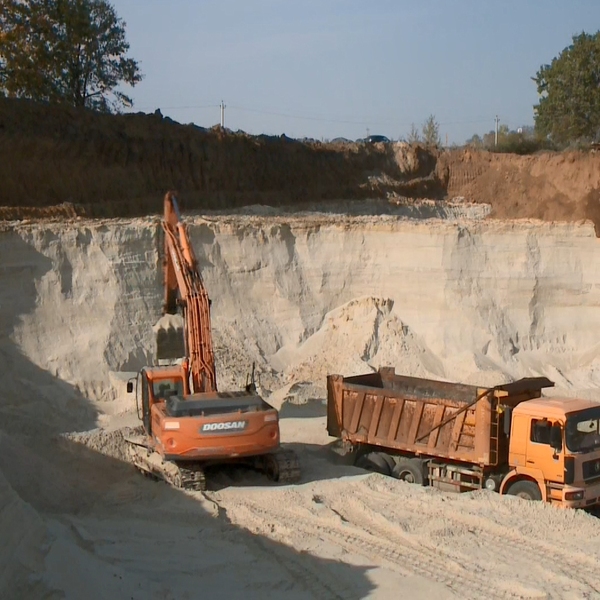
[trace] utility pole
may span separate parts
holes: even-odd
[[[224,112],[226,107],[224,104],[223,100],[222,99],[220,106],[220,120],[221,128],[224,128]]]
[[[367,137],[369,137],[369,133],[370,131],[368,127],[366,129]]]
[[[498,143],[499,123],[499,119],[498,115],[496,115],[495,120],[495,144],[494,144],[497,148]]]

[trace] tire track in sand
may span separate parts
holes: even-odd
[[[317,600],[358,600],[363,597],[363,593],[357,594],[355,590],[348,589],[343,582],[326,573],[323,568],[318,569],[310,564],[312,558],[309,554],[305,560],[287,555],[285,557],[280,553],[273,551],[258,537],[250,535],[250,540],[246,542],[246,546],[253,546],[257,554],[265,554],[291,576],[292,580],[311,594]]]
[[[445,521],[476,529],[478,541],[483,545],[493,548],[493,553],[496,558],[509,564],[514,562],[516,555],[526,552],[528,560],[544,566],[549,576],[558,573],[571,582],[582,583],[587,587],[586,593],[592,592],[600,598],[600,580],[592,575],[600,570],[600,561],[596,558],[575,549],[565,549],[552,543],[517,534],[509,528],[497,524],[478,515],[474,515],[454,510],[448,510],[444,517]],[[381,509],[389,509],[391,516],[397,517],[399,521],[405,518],[407,514],[418,514],[420,519],[440,518],[440,507],[432,505],[423,498],[402,496],[402,512],[398,512],[398,495],[388,491],[375,490],[367,486],[361,486],[359,494],[352,495],[349,503],[340,503],[341,507],[335,510],[346,510],[349,504],[361,503],[369,512],[371,520],[376,521],[383,517],[390,526],[394,528],[394,523],[385,517],[385,512]],[[365,502],[370,497],[377,507],[377,512]],[[359,517],[358,522],[362,525],[365,519]],[[401,536],[404,541],[406,536]]]
[[[271,523],[275,522],[282,523],[296,533],[314,539],[327,539],[350,553],[361,554],[406,576],[418,575],[444,585],[464,598],[478,599],[489,596],[490,591],[488,578],[472,572],[453,560],[442,561],[438,553],[422,547],[407,547],[396,542],[394,543],[365,531],[361,525],[359,529],[351,523],[337,525],[327,519],[316,516],[307,510],[299,512],[282,509],[266,508],[246,498],[243,506],[239,506],[235,509],[247,513],[248,520],[256,523],[257,517],[263,534],[273,535]],[[502,590],[495,596],[498,598],[524,598],[523,594]]]
[[[374,536],[388,540],[393,543],[405,544],[414,548],[418,552],[423,552],[425,548],[436,555],[440,562],[449,561],[457,562],[464,569],[477,574],[486,579],[488,583],[488,597],[496,597],[491,595],[490,588],[506,595],[529,598],[540,596],[541,590],[535,589],[535,580],[529,587],[517,579],[504,579],[502,575],[494,571],[494,565],[514,563],[516,556],[525,552],[527,556],[527,562],[535,564],[543,573],[545,584],[551,583],[551,588],[556,592],[558,588],[571,594],[577,591],[579,598],[588,597],[590,593],[596,594],[593,598],[600,598],[595,579],[591,578],[572,562],[554,561],[547,555],[531,552],[520,543],[509,542],[504,538],[497,536],[482,536],[479,530],[475,534],[477,546],[487,547],[494,560],[487,569],[476,562],[469,561],[468,553],[462,553],[452,548],[440,546],[430,547],[425,539],[416,540],[409,534],[399,529],[398,525],[369,507],[358,509],[346,506],[342,508],[331,508],[349,521],[359,523],[361,528]]]
[[[294,584],[309,592],[317,600],[360,600],[364,595],[363,590],[351,589],[341,580],[333,576],[321,563],[317,567],[312,556],[308,555],[302,558],[300,554],[296,557],[293,553],[300,553],[295,549],[291,549],[289,553],[277,552],[269,547],[267,540],[272,537],[273,528],[271,524],[263,520],[256,526],[255,511],[249,510],[248,503],[231,507],[224,506],[221,499],[212,495],[203,494],[216,508],[219,518],[227,526],[242,527],[250,533],[243,542],[256,555],[266,555],[269,560],[277,563],[282,570],[288,573]],[[235,511],[246,513],[240,522],[235,522],[231,517]],[[257,536],[248,523],[253,523],[253,528],[260,531],[261,536]],[[271,591],[279,591],[277,588]]]

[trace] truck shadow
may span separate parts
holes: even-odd
[[[231,523],[225,512],[204,499],[143,478],[131,465],[67,438],[62,434],[95,428],[99,413],[93,402],[72,385],[32,362],[14,339],[15,332],[38,305],[38,287],[49,272],[57,268],[52,259],[35,249],[32,238],[44,231],[0,231],[0,357],[4,368],[3,387],[0,396],[0,533],[5,545],[0,557],[0,598],[84,597],[93,599],[112,598],[264,598],[365,597],[375,589],[367,574],[369,569],[300,552],[257,531]],[[40,535],[25,533],[35,526]]]

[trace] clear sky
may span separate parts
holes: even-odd
[[[495,114],[510,128],[532,124],[537,92],[531,77],[570,43],[573,35],[585,31],[592,34],[600,28],[600,0],[111,0],[119,15],[126,21],[131,56],[139,61],[145,79],[129,92],[135,102],[134,109],[150,112],[158,108],[176,121],[209,127],[220,122],[219,102],[225,101],[225,127],[250,133],[321,138],[347,137],[353,139],[379,133],[395,139],[408,134],[412,122],[419,126],[432,113],[440,124],[443,141],[461,143],[473,134],[493,130]]]

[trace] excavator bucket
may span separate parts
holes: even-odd
[[[184,333],[184,324],[183,317],[179,315],[166,314],[160,319],[153,328],[156,338],[156,356],[157,360],[173,360],[185,357],[186,353]]]

